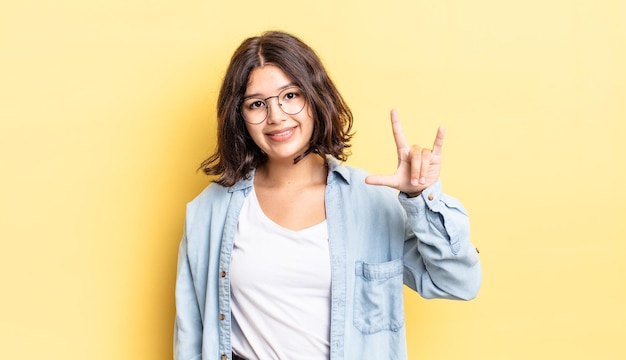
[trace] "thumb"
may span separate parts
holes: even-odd
[[[365,178],[365,183],[371,185],[382,186],[395,187],[395,182],[393,178],[394,177],[382,175],[370,175]]]

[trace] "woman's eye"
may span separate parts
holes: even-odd
[[[250,103],[248,107],[251,109],[258,109],[264,107],[265,105],[263,101],[258,100]]]
[[[296,92],[289,92],[285,94],[284,97],[285,100],[292,100],[296,98],[299,94]]]

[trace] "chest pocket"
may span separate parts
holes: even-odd
[[[371,334],[386,330],[393,331],[399,331],[404,325],[403,282],[403,265],[402,258],[388,262],[380,263],[368,263],[360,261],[356,262],[356,272],[354,302],[354,326],[364,334]]]

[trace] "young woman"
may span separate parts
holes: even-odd
[[[398,152],[398,170],[391,176],[367,176],[364,171],[343,165],[351,137],[352,115],[314,51],[294,36],[281,32],[270,32],[245,40],[233,55],[218,97],[218,144],[215,153],[200,166],[208,174],[218,178],[188,205],[184,236],[180,248],[176,289],[175,360],[221,359],[406,359],[403,283],[427,298],[473,299],[481,284],[481,270],[476,250],[470,243],[467,213],[456,199],[442,193],[439,179],[444,131],[439,129],[432,149],[407,145],[396,111],[391,112],[391,124]]]

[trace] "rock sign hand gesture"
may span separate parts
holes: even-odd
[[[420,195],[423,190],[434,183],[439,179],[442,159],[442,148],[444,136],[444,128],[439,126],[432,150],[423,148],[417,145],[409,146],[403,132],[397,110],[392,110],[390,115],[392,128],[395,142],[397,147],[398,167],[394,175],[370,175],[365,180],[366,184],[387,186],[398,190],[405,193],[410,197],[414,197]]]

